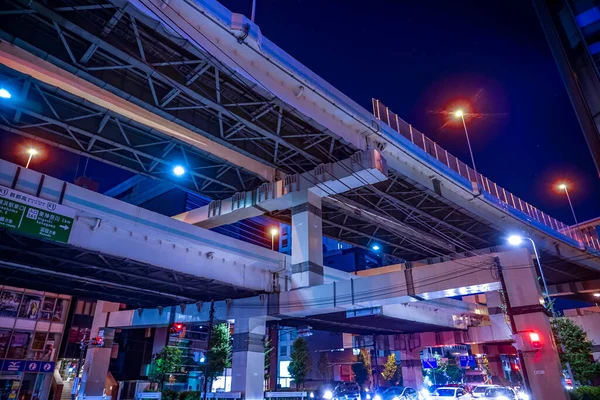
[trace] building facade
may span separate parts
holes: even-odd
[[[596,1],[567,0],[533,0],[534,4],[547,39],[569,95],[599,175],[600,175],[600,75],[599,71],[600,53],[600,10]]]
[[[21,400],[48,399],[58,354],[65,327],[65,323],[69,309],[71,298],[65,295],[0,285],[0,399],[6,400],[17,399]]]

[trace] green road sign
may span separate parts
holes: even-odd
[[[50,201],[46,200],[1,186],[0,187],[0,228],[3,228],[21,232],[28,235],[40,237],[63,243],[67,243],[72,229],[75,215],[75,210]]]

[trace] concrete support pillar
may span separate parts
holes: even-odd
[[[305,190],[294,194],[292,202],[292,250],[291,254],[292,264],[292,288],[310,286],[323,284],[323,260],[322,237],[322,221],[321,198],[309,190]]]
[[[98,336],[103,337],[104,347],[89,347],[86,353],[85,362],[82,375],[82,382],[80,386],[78,396],[99,396],[103,395],[107,377],[112,349],[112,344],[114,337],[114,329],[104,328],[107,318],[107,313],[119,310],[119,303],[115,303],[104,301],[97,301],[94,317],[91,330],[91,337]]]
[[[236,318],[234,325],[232,364],[232,382],[231,387],[233,392],[242,392],[242,397],[246,400],[264,400],[264,342],[266,326],[266,322],[265,318]]]
[[[155,327],[154,330],[154,337],[153,341],[152,354],[156,354],[161,352],[168,342],[169,336],[169,327]]]
[[[549,318],[541,304],[542,297],[536,271],[530,254],[525,248],[510,252],[499,253],[499,260],[503,272],[506,294],[515,327],[517,332],[537,332],[540,336],[542,347],[538,351],[526,352],[521,355],[524,366],[524,372],[527,373],[532,396],[532,400],[543,400],[547,399],[560,400],[566,400],[567,396],[562,385],[562,371],[555,342],[552,335]]]
[[[403,381],[403,385],[412,387],[420,390],[423,386],[422,363],[420,356],[420,349],[414,349],[412,350],[401,350],[401,364]]]
[[[484,351],[487,357],[488,363],[494,384],[498,379],[502,384],[506,383],[506,379],[504,371],[501,357],[501,353],[496,345],[489,344],[483,346]]]

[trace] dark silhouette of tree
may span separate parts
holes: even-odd
[[[291,359],[290,363],[288,367],[288,371],[295,383],[297,388],[301,387],[312,369],[312,361],[306,340],[299,336],[294,342],[292,346]]]

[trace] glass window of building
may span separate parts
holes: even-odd
[[[11,332],[10,330],[0,330],[0,358],[4,358],[7,350],[8,346],[10,340]]]
[[[55,306],[54,311],[52,322],[64,322],[66,315],[68,311],[68,300],[64,299],[58,299]],[[95,312],[95,301],[93,308]]]
[[[279,355],[282,356],[287,356],[288,354],[288,346],[286,345],[282,345],[284,346],[280,346],[279,351]]]
[[[31,350],[29,350],[27,358],[35,360],[41,360],[43,357],[44,348],[46,340],[47,334],[45,333],[36,332],[33,337],[33,340],[31,346]]]
[[[18,317],[21,318],[33,319],[37,319],[41,306],[41,296],[37,295],[24,295],[21,304]]]
[[[298,336],[298,332],[297,329],[293,329],[291,332],[291,340],[294,341],[296,340]]]
[[[46,296],[43,301],[41,310],[40,315],[40,319],[43,320],[47,321],[51,321],[53,317],[56,300],[56,298],[52,297]]]
[[[0,296],[0,316],[9,317],[17,317],[18,312],[22,297],[22,294],[7,291],[3,291]]]
[[[11,339],[6,357],[12,359],[25,359],[27,354],[31,338],[31,332],[14,332]]]

